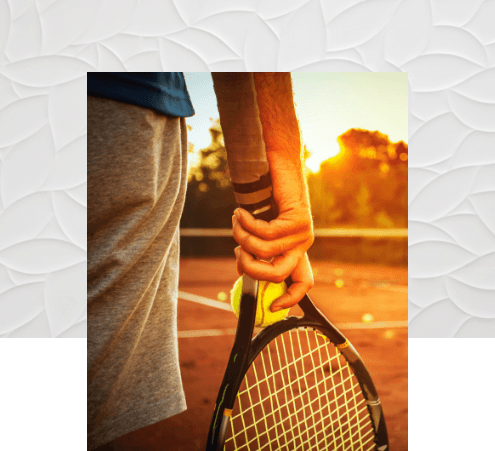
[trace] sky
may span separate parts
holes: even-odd
[[[336,138],[351,128],[357,128],[380,132],[388,136],[391,142],[408,141],[408,87],[407,73],[397,72],[372,73],[374,72],[339,73],[293,72],[292,79],[295,105],[301,131],[303,143],[313,155],[306,161],[306,165],[316,173],[321,162],[339,153],[340,149]],[[188,89],[196,115],[185,120],[193,128],[189,132],[188,139],[194,146],[196,151],[208,146],[212,140],[208,131],[212,120],[219,117],[211,74],[206,72],[198,73],[185,72],[185,76]]]

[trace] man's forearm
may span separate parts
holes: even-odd
[[[277,200],[282,201],[288,209],[294,202],[306,205],[309,209],[308,192],[302,170],[301,145],[300,131],[294,107],[292,86],[290,73],[254,73],[254,79],[261,122],[262,126],[267,158]]]
[[[308,193],[302,167],[300,130],[294,108],[291,78],[289,73],[254,73],[254,82],[259,113],[273,190],[273,196],[278,208],[278,218],[268,222],[256,220],[241,209],[236,209],[233,224],[233,235],[239,245],[236,249],[236,262],[239,274],[245,273],[256,279],[280,282],[291,276],[293,282],[288,291],[276,303],[276,308],[287,308],[295,305],[314,284],[311,268],[306,252],[314,241],[312,218]]]
[[[278,158],[283,158],[287,163],[291,163],[295,168],[301,169],[301,143],[299,127],[294,107],[292,86],[290,73],[254,73],[254,79],[264,138],[267,154],[272,153],[276,153]]]

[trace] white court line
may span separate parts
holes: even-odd
[[[216,308],[222,309],[228,311],[233,311],[231,306],[229,302],[223,302],[200,296],[180,291],[178,293],[178,298],[194,302]]]
[[[359,322],[335,324],[338,329],[347,330],[352,329],[356,330],[371,329],[400,328],[408,327],[408,321],[381,321],[383,322],[357,323]],[[189,293],[179,291],[178,295],[180,299],[188,300],[194,302],[204,305],[221,309],[228,311],[232,311],[231,304],[222,302]],[[237,329],[208,329],[204,330],[178,331],[178,338],[206,337],[209,336],[234,335]]]
[[[374,286],[373,288],[379,289],[381,290],[392,291],[397,292],[408,293],[408,286],[390,285],[392,286]]]
[[[218,329],[210,329],[206,330],[196,330],[182,331],[178,331],[178,338],[187,338],[206,337],[210,336],[231,335],[235,335],[236,329],[226,329],[222,330]]]

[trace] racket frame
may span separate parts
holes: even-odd
[[[369,412],[373,429],[375,434],[375,449],[381,451],[388,450],[388,436],[381,404],[375,387],[371,377],[363,361],[353,346],[346,338],[319,310],[313,303],[307,294],[298,304],[305,315],[301,317],[291,316],[260,331],[256,336],[252,337],[256,312],[255,297],[250,294],[243,294],[241,301],[239,320],[234,344],[217,400],[207,442],[207,451],[219,451],[223,449],[232,413],[239,389],[246,373],[256,358],[269,343],[282,334],[291,330],[302,328],[310,328],[323,333],[340,352],[351,368],[359,384]],[[290,277],[285,281],[289,286],[292,282]]]

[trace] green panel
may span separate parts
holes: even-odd
[[[464,450],[482,450],[495,449],[495,416],[494,412],[495,400],[495,341],[487,339],[436,339],[417,338],[409,340],[409,450],[413,451]]]
[[[86,450],[87,407],[86,382],[86,339],[45,339],[7,338],[0,341],[0,449],[12,451],[44,450],[57,451],[73,451]]]

